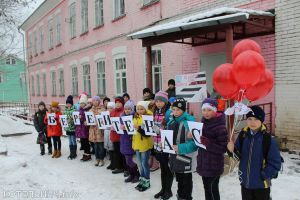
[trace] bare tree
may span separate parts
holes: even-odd
[[[22,37],[18,36],[19,35],[18,30],[18,26],[24,21],[24,17],[27,13],[24,13],[24,8],[28,7],[30,2],[35,2],[35,0],[0,0],[0,57],[1,57],[6,54],[6,55],[12,53],[17,55],[24,52],[21,46],[19,45],[22,41]]]

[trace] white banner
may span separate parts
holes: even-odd
[[[153,129],[154,122],[153,120],[153,116],[151,115],[142,115],[143,123],[144,127],[143,127],[145,131],[145,135],[153,136],[157,136],[157,135]]]
[[[113,126],[115,131],[119,134],[124,134],[123,130],[121,130],[121,128],[120,117],[111,117],[110,120],[111,118],[112,126]]]
[[[67,115],[60,115],[59,118],[60,118],[60,122],[62,127],[65,128],[69,126],[68,124]]]
[[[77,111],[72,113],[73,120],[75,125],[80,125],[79,112]]]
[[[96,125],[96,122],[95,117],[93,112],[85,112],[85,116],[87,125],[89,126]]]
[[[168,153],[175,154],[175,150],[173,148],[173,131],[171,130],[161,130],[161,140],[163,152]]]
[[[49,113],[48,116],[48,125],[57,125],[57,120],[56,122],[55,115],[56,117],[55,113]]]
[[[121,117],[126,130],[129,135],[137,134],[136,133],[136,129],[135,131],[133,120],[133,116],[131,115],[129,116],[123,116]]]
[[[201,143],[200,136],[201,138],[202,134],[203,123],[197,122],[188,121],[188,123],[189,129],[192,134],[195,144],[200,147],[204,149],[206,149],[206,147],[202,144]]]

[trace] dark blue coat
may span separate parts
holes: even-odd
[[[253,135],[248,127],[243,129],[246,133],[244,140],[243,138],[242,152],[240,148],[241,146],[239,137],[241,137],[241,133],[236,141],[235,146],[235,150],[239,153],[241,153],[240,158],[240,164],[239,168],[240,172],[240,181],[243,186],[249,189],[254,189],[269,188],[271,185],[271,179],[275,177],[281,168],[281,159],[278,146],[275,140],[272,137],[268,153],[266,165],[263,169],[263,162],[264,158],[263,153],[263,134],[267,134],[265,126],[263,126],[260,131]]]

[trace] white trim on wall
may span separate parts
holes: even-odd
[[[76,3],[76,0],[69,0],[68,2],[68,6],[69,6],[74,3]]]
[[[58,71],[60,69],[63,69],[63,64],[59,64],[57,67]]]
[[[82,65],[90,62],[88,61],[90,60],[89,57],[84,57],[80,59],[80,64]]]
[[[98,53],[94,55],[94,61],[99,61],[97,60],[105,59],[106,55],[106,53],[104,52],[98,52]]]
[[[69,66],[77,65],[78,64],[77,60],[73,60],[69,62]]]
[[[115,56],[118,54],[126,54],[127,52],[127,46],[119,46],[121,47],[116,47],[112,49],[112,55]]]

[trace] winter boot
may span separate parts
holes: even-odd
[[[172,191],[172,185],[174,177],[169,175],[167,176],[165,176],[165,189],[164,194],[162,198],[163,200],[167,200],[169,199],[173,196]]]
[[[122,169],[116,169],[112,171],[112,174],[116,174],[123,173],[125,171]]]
[[[127,166],[129,172],[129,176],[128,176],[126,180],[125,178],[125,183],[127,183],[131,182],[134,177],[134,175],[133,168],[131,168],[128,166]]]
[[[51,155],[52,153],[52,147],[48,147],[48,155]]]
[[[80,160],[83,162],[90,161],[91,159],[91,155],[89,154],[84,154],[82,159]]]
[[[140,176],[137,165],[136,166],[132,168],[133,176],[133,178],[131,182],[133,183],[137,183],[139,180]]]
[[[44,154],[45,156],[45,147],[42,143],[40,146],[41,153],[39,154],[43,156]]]
[[[105,164],[103,160],[100,160],[99,165],[99,167],[105,166],[103,165]]]
[[[97,159],[95,165],[96,167],[99,166],[100,160]]]
[[[61,157],[61,152],[62,151],[58,150],[56,155],[55,158],[57,158]]]
[[[156,193],[154,196],[155,199],[161,199],[162,198],[164,194],[164,190],[162,189],[161,188],[160,192]]]
[[[140,192],[143,192],[150,188],[150,179],[144,179],[144,183],[142,185],[139,189]]]
[[[57,154],[57,150],[54,150],[53,155],[52,153],[52,158],[55,158]]]
[[[74,160],[77,156],[77,145],[73,145],[72,149],[73,153],[73,156],[72,156]]]
[[[135,188],[135,189],[140,190],[140,189],[144,183],[144,179],[145,178],[141,177],[140,176],[139,183]]]
[[[124,173],[124,177],[126,177],[130,176],[130,174],[129,170],[125,170]]]
[[[70,152],[70,156],[69,154],[68,158],[70,160],[74,159],[73,158],[73,153],[72,155],[73,151],[73,145],[69,145]]]

